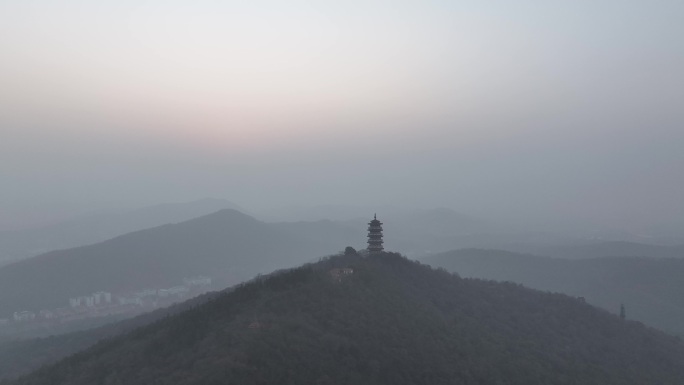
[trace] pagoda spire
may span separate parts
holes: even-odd
[[[374,219],[369,222],[368,233],[368,250],[369,254],[375,254],[380,253],[384,251],[383,244],[383,232],[382,223],[377,218],[377,214],[374,214]]]

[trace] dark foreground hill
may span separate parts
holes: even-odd
[[[171,224],[127,234],[98,244],[71,249],[51,252],[0,268],[0,318],[6,317],[16,311],[50,309],[67,305],[70,298],[102,290],[118,294],[149,288],[164,288],[181,284],[183,278],[201,275],[212,277],[221,288],[278,268],[296,266],[333,250],[341,250],[352,241],[363,239],[352,231],[330,222],[322,222],[316,225],[316,234],[311,234],[299,224],[267,224],[234,210],[228,209],[177,224]]]
[[[512,284],[459,278],[444,271],[437,271],[391,253],[365,258],[354,256],[337,257],[250,282],[185,312],[165,318],[123,336],[108,339],[84,351],[11,383],[16,384],[130,384],[379,384],[601,384],[681,384],[684,379],[684,346],[680,340],[631,321],[627,321],[565,295],[544,293]],[[332,268],[353,268],[352,274],[331,274]]]
[[[619,312],[621,303],[626,305],[628,317],[676,334],[684,336],[684,282],[681,278],[684,274],[684,259],[680,258],[613,257],[573,260],[540,257],[497,250],[463,249],[435,255],[422,260],[427,263],[436,267],[443,267],[462,276],[515,282],[537,289],[564,293],[569,295],[585,297],[588,302],[605,308],[614,313]]]

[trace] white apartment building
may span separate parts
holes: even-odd
[[[35,319],[35,315],[36,316],[34,312],[26,311],[20,311],[18,312],[14,312],[13,317],[14,321],[18,322],[31,320]]]

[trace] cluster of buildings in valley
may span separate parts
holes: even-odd
[[[36,312],[24,310],[14,312],[10,319],[0,319],[0,326],[12,324],[20,324],[60,322],[64,322],[115,315],[132,314],[172,304],[174,302],[204,293],[210,289],[212,282],[211,278],[204,276],[183,278],[183,284],[168,288],[152,289],[145,289],[123,295],[114,295],[110,292],[100,291],[87,295],[69,298],[68,306],[51,310],[43,310]]]
[[[101,305],[111,303],[112,294],[108,292],[101,292],[96,292],[89,296],[82,296],[69,299],[69,304],[71,308],[75,308],[81,306],[92,307]]]

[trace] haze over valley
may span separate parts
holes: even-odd
[[[421,1],[161,1],[0,1],[0,384],[322,384],[678,385],[684,383],[684,285],[684,150],[684,1],[655,2]]]

